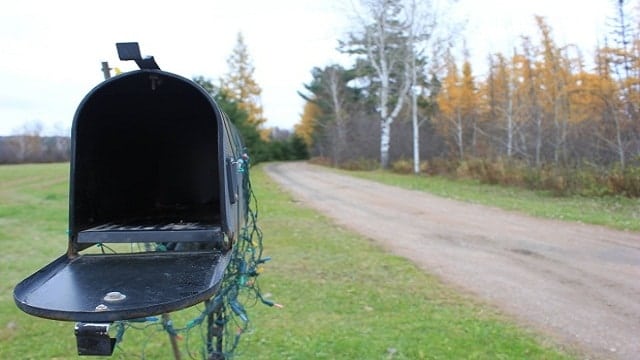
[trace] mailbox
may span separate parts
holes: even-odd
[[[219,288],[237,236],[244,224],[247,209],[242,186],[244,161],[243,146],[235,128],[207,92],[191,80],[160,70],[151,58],[141,58],[136,43],[119,44],[119,53],[122,60],[136,60],[142,69],[121,74],[104,81],[88,93],[77,108],[73,123],[69,207],[69,235],[66,253],[17,285],[14,291],[14,299],[19,308],[29,314],[50,319],[103,324],[167,313],[191,306],[211,298]],[[92,251],[97,245],[112,248],[131,248],[136,251]]]

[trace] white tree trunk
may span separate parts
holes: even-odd
[[[390,132],[390,127],[393,120],[389,118],[381,121],[381,135],[380,150],[380,154],[381,164],[382,168],[387,168],[389,165],[390,136],[391,130]]]
[[[370,8],[376,20],[376,32],[367,31],[366,34],[368,43],[367,52],[368,59],[374,70],[380,82],[380,86],[378,104],[378,109],[380,113],[381,125],[380,158],[381,167],[386,169],[389,165],[389,157],[391,125],[399,113],[405,100],[406,95],[410,84],[408,71],[405,70],[402,77],[394,80],[398,81],[401,85],[399,90],[393,95],[397,96],[397,101],[393,108],[389,108],[389,104],[391,87],[392,82],[391,75],[398,65],[402,63],[404,59],[400,58],[401,52],[388,50],[388,35],[391,30],[386,17],[386,7],[390,5],[386,1],[383,0],[369,4]]]
[[[344,152],[347,147],[346,140],[346,121],[342,107],[342,102],[338,74],[334,67],[329,72],[329,90],[331,96],[337,135],[337,145],[335,150],[336,162],[341,161]]]
[[[513,141],[513,134],[514,130],[513,121],[513,101],[510,95],[508,102],[507,116],[507,157],[510,158],[512,157]]]
[[[456,120],[456,139],[458,147],[460,159],[464,159],[464,153],[463,134],[463,130],[462,117],[459,110],[457,111]]]
[[[412,117],[413,139],[413,170],[416,175],[420,172],[420,163],[419,130],[419,126],[417,112],[417,95],[415,89],[412,93]],[[415,80],[415,67],[414,69],[414,82]]]
[[[622,139],[620,121],[614,109],[613,113],[613,117],[615,125],[616,137],[616,148],[618,155],[620,166],[623,171],[626,165],[625,153],[624,148],[624,144]]]

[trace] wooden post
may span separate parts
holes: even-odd
[[[179,349],[176,337],[174,334],[169,333],[169,337],[171,344],[175,360],[181,360],[180,349]],[[163,324],[166,328],[168,324],[171,320],[169,314],[162,314],[162,318]]]

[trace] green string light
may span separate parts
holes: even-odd
[[[187,354],[194,360],[193,354],[188,347],[190,334],[195,331],[199,332],[203,344],[200,353],[203,359],[218,358],[231,359],[239,343],[241,336],[248,330],[250,318],[246,310],[247,304],[259,302],[268,306],[281,308],[282,306],[264,297],[259,288],[257,279],[262,270],[262,265],[271,259],[263,256],[263,235],[257,223],[258,219],[257,200],[251,186],[249,173],[250,163],[248,155],[243,155],[238,161],[237,171],[244,174],[243,189],[246,201],[246,221],[238,238],[232,249],[231,257],[223,278],[220,289],[214,297],[205,302],[205,306],[198,316],[188,321],[184,327],[175,327],[172,321],[160,325],[160,320],[154,317],[116,322],[116,343],[121,344],[127,329],[146,329],[148,326],[136,327],[133,323],[146,322],[160,326],[163,331],[173,337],[186,339],[185,344]],[[206,336],[209,332],[207,318],[215,318],[212,325],[224,332],[215,337],[222,336],[222,352],[212,349],[211,342],[213,338]],[[157,244],[154,251],[168,251],[165,245]],[[104,245],[100,244],[102,250]]]

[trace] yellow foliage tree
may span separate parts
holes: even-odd
[[[561,160],[566,162],[567,152],[566,148],[569,120],[569,108],[568,85],[570,82],[571,71],[567,59],[563,57],[561,49],[556,45],[552,37],[551,29],[544,18],[536,15],[535,19],[542,37],[541,48],[540,53],[542,60],[539,65],[541,77],[541,88],[545,96],[542,97],[542,109],[547,121],[553,124],[554,132],[553,140],[554,154],[554,162],[557,163]]]
[[[478,108],[480,103],[478,90],[475,83],[470,62],[465,60],[462,67],[462,74],[459,73],[454,57],[448,53],[446,61],[446,71],[437,100],[439,110],[439,114],[434,120],[438,128],[446,135],[451,151],[457,153],[460,159],[464,158],[468,145],[475,151],[477,131]]]
[[[295,134],[302,138],[309,148],[313,145],[313,136],[318,119],[321,115],[322,111],[318,105],[312,101],[306,101],[304,105],[303,113],[301,116],[300,122],[295,125],[294,130]]]
[[[261,102],[261,95],[262,89],[255,80],[253,76],[255,70],[253,65],[246,45],[242,33],[238,33],[236,44],[230,56],[227,60],[229,71],[223,81],[222,87],[232,99],[238,102],[239,107],[248,114],[248,122],[253,125],[259,128],[265,123],[266,119],[263,114],[263,110]]]
[[[462,114],[463,124],[464,128],[471,128],[471,149],[474,156],[476,155],[478,131],[478,106],[479,104],[478,93],[472,71],[472,67],[468,58],[463,62],[462,71],[462,75],[459,93],[460,93],[460,106]]]
[[[451,153],[457,153],[460,158],[464,157],[463,129],[462,118],[460,79],[458,68],[452,55],[448,54],[446,61],[446,74],[442,80],[441,87],[437,100],[439,110],[439,114],[434,120],[439,130],[445,135],[445,139],[449,146]]]

